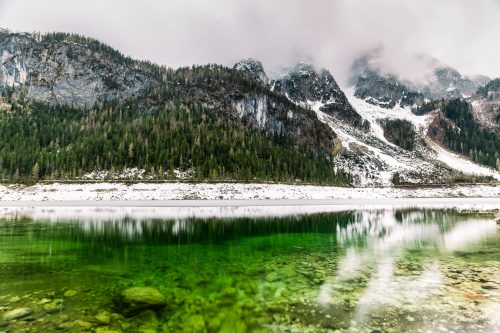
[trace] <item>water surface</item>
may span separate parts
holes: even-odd
[[[125,332],[500,332],[500,234],[491,216],[480,214],[460,214],[452,211],[411,209],[400,210],[382,209],[274,217],[216,218],[148,218],[133,216],[95,219],[75,212],[66,218],[31,217],[12,214],[0,220],[0,312],[4,314],[14,309],[29,308],[33,313],[17,320],[0,320],[0,331],[13,332],[95,332],[113,331]],[[124,289],[138,286],[153,287],[166,296],[166,307],[132,314],[124,310],[120,294]]]

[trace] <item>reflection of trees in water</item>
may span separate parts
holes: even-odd
[[[102,244],[117,245],[130,243],[177,244],[197,242],[216,242],[238,238],[287,233],[318,233],[335,235],[335,240],[342,246],[383,250],[390,250],[394,247],[398,248],[401,244],[430,243],[439,243],[443,238],[441,231],[450,229],[454,224],[447,222],[453,220],[453,214],[441,211],[423,210],[369,210],[363,211],[312,214],[297,216],[258,218],[206,218],[164,219],[148,218],[136,219],[132,217],[105,220],[67,221],[57,221],[35,220],[24,217],[15,217],[2,229],[21,230],[39,239],[94,240]],[[457,242],[460,237],[460,232],[455,232],[448,237],[448,243]],[[465,230],[461,233],[472,233],[478,230]]]
[[[341,213],[324,213],[301,216],[275,217],[267,218],[231,218],[223,219],[217,218],[197,219],[193,218],[169,220],[157,219],[143,219],[125,218],[117,220],[91,221],[80,222],[76,221],[63,221],[55,222],[39,221],[26,218],[19,219],[12,228],[22,228],[26,231],[31,230],[36,237],[75,239],[88,240],[97,240],[102,244],[117,245],[121,244],[146,242],[150,244],[173,244],[199,242],[218,242],[231,239],[287,233],[323,233],[334,234],[338,226],[348,224],[352,219],[353,214],[349,212]]]

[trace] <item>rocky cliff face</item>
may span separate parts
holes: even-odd
[[[260,61],[253,59],[246,59],[240,61],[234,65],[234,69],[239,71],[244,74],[247,78],[258,81],[262,82],[264,84],[268,84],[270,81],[266,74],[262,64]]]
[[[246,60],[239,63],[232,69],[220,66],[212,69],[209,65],[197,70],[206,72],[201,76],[192,69],[164,70],[155,65],[145,66],[141,63],[121,56],[119,52],[97,42],[84,37],[61,34],[54,36],[41,36],[0,31],[0,92],[7,93],[33,101],[38,101],[54,105],[70,105],[86,109],[105,102],[136,101],[140,99],[144,109],[167,105],[175,100],[187,104],[200,103],[203,107],[213,110],[227,121],[240,122],[269,136],[279,136],[286,137],[290,144],[297,147],[309,146],[316,156],[329,156],[334,146],[335,135],[329,127],[319,121],[315,113],[292,103],[282,96],[271,91],[267,84],[269,81],[260,62],[253,60]],[[158,95],[151,95],[150,91],[169,91],[167,100],[158,100]]]
[[[387,108],[392,108],[397,105],[404,106],[420,105],[425,99],[432,100],[471,97],[479,87],[483,86],[490,80],[486,76],[478,75],[470,78],[463,75],[451,67],[444,65],[434,58],[426,56],[419,56],[414,59],[409,59],[421,70],[420,76],[412,79],[403,79],[394,73],[387,73],[382,70],[381,49],[377,49],[355,60],[352,65],[350,83],[355,86],[355,96],[375,105]]]
[[[287,95],[291,100],[297,103],[305,103],[309,101],[319,101],[324,103],[336,101],[342,93],[330,72],[324,69],[316,71],[311,64],[301,62],[289,69],[274,82],[274,90]]]
[[[422,94],[418,92],[410,90],[395,77],[395,76],[387,74],[383,75],[373,70],[365,69],[360,75],[356,83],[355,90],[355,97],[362,99],[371,104],[386,108],[393,108],[397,105],[403,106],[408,106],[419,105],[423,102],[424,98]]]
[[[483,87],[482,86],[472,98],[472,110],[475,120],[482,126],[491,130],[493,130],[500,135],[500,78],[491,81]]]
[[[462,75],[456,70],[450,67],[444,66],[440,66],[432,70],[432,74],[424,84],[420,87],[424,95],[428,98],[433,100],[442,98],[449,99],[454,98],[469,97],[475,93],[478,88],[478,85],[470,79]]]
[[[359,114],[352,107],[346,97],[329,71],[325,69],[317,70],[310,64],[302,62],[289,69],[276,80],[272,84],[273,90],[285,95],[292,101],[297,104],[311,106],[318,103],[321,104],[320,110],[342,121],[346,121],[356,126],[361,126],[362,120]]]
[[[305,112],[299,109],[293,109],[285,103],[274,98],[264,95],[252,96],[237,100],[233,100],[232,105],[237,111],[239,119],[244,123],[261,129],[270,134],[275,136],[286,135],[301,139],[297,140],[298,145],[306,145],[312,147],[315,155],[319,156],[331,153],[334,149],[335,145],[333,140],[335,137],[334,133],[322,123],[318,121],[313,113]]]
[[[113,58],[104,52],[96,52],[82,45],[63,41],[45,41],[28,34],[19,34],[2,31],[0,35],[0,90],[13,89],[16,95],[22,94],[30,100],[46,102],[50,104],[66,104],[84,108],[88,108],[97,103],[115,100],[121,100],[139,95],[152,82],[147,74]]]
[[[219,113],[226,121],[235,121],[264,132],[268,137],[283,137],[296,147],[307,147],[317,156],[329,156],[335,147],[334,139],[336,135],[330,128],[319,120],[315,112],[294,103],[280,93],[271,91],[267,85],[243,75],[243,78],[233,74],[240,74],[238,70],[223,68],[207,68],[206,76],[211,77],[211,81],[201,80],[188,84],[183,83],[183,78],[178,82],[170,82],[170,87],[174,90],[174,94],[189,103],[196,100],[205,107]],[[212,76],[211,71],[215,71]]]
[[[383,73],[380,69],[380,59],[383,49],[379,48],[354,60],[351,66],[349,83],[355,87],[354,96],[374,105],[390,109],[398,105],[403,106],[410,106],[422,104],[424,98],[421,93],[410,88],[401,81],[396,75],[388,73]]]

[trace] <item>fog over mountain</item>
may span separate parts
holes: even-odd
[[[312,57],[317,65],[327,67],[342,85],[347,81],[350,64],[358,56],[369,50],[384,45],[382,68],[409,77],[418,74],[412,61],[414,54],[423,54],[432,56],[466,74],[484,74],[494,78],[500,76],[500,45],[497,41],[500,30],[500,0],[441,0],[437,2],[430,0],[319,0],[315,1],[265,0],[171,0],[162,2],[153,0],[134,1],[128,0],[101,1],[97,0],[76,1],[0,0],[0,27],[21,31],[61,31],[78,33],[94,37],[136,58],[145,59],[172,67],[213,62],[232,65],[241,58],[255,57],[262,60],[267,71],[295,62],[297,58]]]

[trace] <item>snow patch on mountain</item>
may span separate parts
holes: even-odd
[[[478,94],[474,97],[471,103],[472,107],[472,112],[476,121],[483,127],[493,131],[497,131],[500,132],[500,129],[498,120],[500,116],[500,93],[497,92],[496,94],[490,94],[489,97],[485,97]]]
[[[452,169],[462,172],[469,175],[490,176],[497,180],[500,180],[500,173],[487,167],[479,165],[468,159],[445,149],[432,141],[426,138],[425,135],[434,115],[431,113],[423,116],[415,115],[409,107],[396,107],[392,109],[387,109],[375,106],[353,97],[351,90],[346,94],[354,108],[366,119],[371,122],[371,129],[376,136],[381,139],[383,138],[383,130],[379,124],[379,120],[386,119],[402,119],[411,122],[415,127],[418,134],[424,138],[426,144],[434,153],[432,157],[445,164]]]
[[[434,142],[427,139],[426,142],[430,148],[432,148],[437,154],[436,159],[444,163],[449,166],[449,167],[467,174],[483,176],[490,176],[495,179],[500,181],[500,173],[494,170],[484,166],[479,165],[459,155],[449,151],[440,146]]]
[[[262,64],[259,60],[251,59],[246,59],[242,60],[235,64],[233,68],[241,72],[246,76],[251,79],[260,81],[265,84],[268,84],[270,80],[269,79],[265,72]]]
[[[434,114],[420,115],[415,115],[409,107],[396,106],[390,109],[371,104],[354,96],[354,88],[346,89],[346,95],[350,103],[359,114],[371,124],[368,132],[355,128],[328,115],[321,111],[324,103],[317,101],[308,101],[306,104],[317,113],[319,119],[329,125],[334,131],[342,142],[343,150],[342,154],[336,156],[334,161],[337,168],[349,172],[354,176],[356,185],[361,186],[381,185],[386,186],[392,185],[396,175],[400,181],[416,183],[441,182],[449,178],[451,174],[458,172],[470,175],[483,176],[490,176],[499,181],[500,174],[493,170],[476,164],[466,158],[450,152],[434,143],[425,137],[427,129],[433,118]],[[400,119],[409,121],[415,128],[417,134],[415,150],[411,151],[406,150],[388,141],[385,137],[381,122],[387,119]]]

